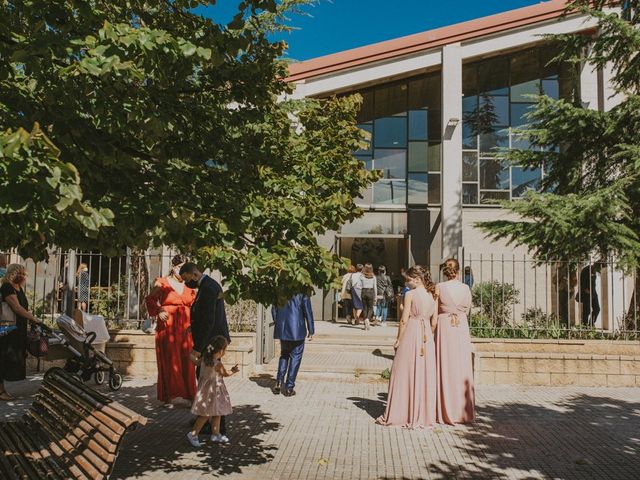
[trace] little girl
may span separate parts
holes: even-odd
[[[198,416],[192,430],[186,435],[192,446],[197,447],[201,446],[198,436],[200,431],[208,420],[211,425],[211,441],[218,443],[226,443],[230,440],[225,436],[219,434],[220,418],[233,413],[228,392],[223,379],[239,371],[238,366],[234,366],[229,373],[221,363],[221,359],[224,355],[227,347],[227,340],[221,336],[216,336],[209,342],[200,359],[200,373],[197,392],[190,412]]]

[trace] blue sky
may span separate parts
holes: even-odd
[[[293,16],[290,20],[290,24],[298,29],[283,37],[289,45],[288,57],[297,60],[304,60],[427,30],[526,6],[541,3],[540,0],[461,0],[455,1],[437,0],[357,0],[320,0],[317,5],[305,8],[311,16]],[[199,10],[202,14],[213,17],[217,22],[227,22],[237,10],[238,0],[218,0],[217,5]]]

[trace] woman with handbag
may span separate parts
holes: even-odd
[[[6,273],[2,279],[0,294],[2,298],[2,316],[0,323],[5,326],[15,326],[16,328],[6,335],[0,338],[0,400],[9,401],[14,398],[6,391],[4,381],[17,381],[26,379],[26,357],[27,323],[38,324],[42,323],[29,312],[28,301],[24,290],[27,278],[27,273],[25,267],[19,264],[12,264],[7,267]]]
[[[356,271],[356,266],[350,265],[346,274],[342,278],[341,301],[343,314],[348,324],[351,324],[352,320],[353,312],[352,293],[351,295],[352,288],[352,284],[351,280],[352,276]]]

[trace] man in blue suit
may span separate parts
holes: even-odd
[[[296,377],[299,370],[304,349],[305,337],[311,340],[315,332],[313,314],[309,297],[302,294],[297,294],[285,305],[281,307],[273,307],[272,312],[275,324],[274,338],[279,339],[281,346],[281,353],[279,361],[276,386],[274,391],[278,395],[282,389],[283,395],[288,397],[296,394],[294,389]]]

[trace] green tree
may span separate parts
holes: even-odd
[[[612,2],[577,0],[568,5],[568,13],[580,12],[596,19],[599,33],[590,37],[582,34],[552,36],[562,48],[556,59],[589,68],[603,69],[611,65],[613,86],[622,101],[607,112],[583,108],[578,98],[554,101],[548,97],[541,97],[536,109],[528,115],[532,125],[525,133],[535,148],[530,150],[513,150],[506,156],[515,164],[533,168],[545,167],[541,193],[529,192],[523,200],[502,204],[522,218],[517,221],[498,220],[477,224],[492,237],[527,246],[539,260],[585,259],[595,255],[603,259],[614,258],[621,267],[630,270],[637,269],[640,264],[640,105],[640,63],[637,58],[640,47],[640,1],[613,2],[622,6],[619,10],[610,9]],[[631,305],[640,305],[633,298]]]
[[[287,65],[280,59],[286,44],[269,40],[274,30],[286,29],[285,14],[309,1],[248,0],[240,2],[237,16],[226,26],[194,13],[194,9],[214,2],[202,0],[3,0],[0,4],[0,131],[4,139],[33,129],[41,139],[38,123],[50,140],[45,150],[21,148],[2,152],[0,169],[10,173],[2,181],[14,187],[0,193],[0,220],[3,226],[0,248],[17,247],[24,256],[43,259],[49,246],[100,250],[108,254],[120,254],[125,247],[140,249],[165,244],[187,251],[225,274],[232,298],[243,296],[270,302],[333,281],[344,261],[319,246],[316,236],[362,214],[352,201],[376,177],[350,156],[364,135],[354,126],[358,98],[284,102],[292,87],[286,83]],[[24,186],[14,207],[14,196],[18,183]],[[18,164],[25,164],[17,178],[11,169]],[[58,174],[52,162],[65,166]],[[48,181],[48,188],[36,179]]]
[[[604,68],[608,64],[614,65],[613,85],[617,93],[624,96],[621,104],[606,112],[582,108],[579,98],[556,100],[542,96],[536,109],[529,113],[530,127],[524,132],[535,148],[527,150],[512,150],[506,154],[512,163],[528,167],[545,169],[541,193],[530,192],[524,201],[504,203],[506,207],[524,217],[522,221],[501,221],[483,222],[478,224],[493,236],[528,246],[541,259],[585,258],[595,253],[605,258],[613,254],[623,266],[638,266],[640,257],[640,138],[637,134],[640,117],[639,105],[640,65],[635,60],[640,40],[638,25],[638,2],[626,2],[625,14],[603,10],[609,2],[602,1],[590,2],[580,0],[568,5],[569,12],[579,10],[598,19],[598,36],[572,35],[553,35],[562,48],[557,59],[577,64],[588,62],[587,68]]]

